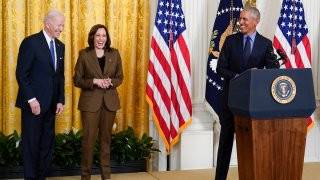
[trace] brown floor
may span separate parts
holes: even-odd
[[[213,180],[214,174],[214,168],[210,169],[190,170],[171,171],[163,172],[148,172],[134,173],[116,174],[112,174],[111,177],[112,180]],[[320,180],[320,163],[305,163],[304,168],[302,180]],[[238,172],[236,167],[231,167],[228,176],[227,180],[238,180]],[[67,176],[65,177],[50,177],[46,180],[78,180],[81,178],[78,176]],[[96,175],[91,178],[93,180],[100,180],[100,175]]]

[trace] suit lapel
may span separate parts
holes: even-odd
[[[88,63],[92,65],[91,67],[96,71],[94,72],[97,72],[99,77],[102,78],[103,76],[102,77],[102,72],[99,64],[98,59],[96,55],[94,48],[92,51],[91,49],[88,53],[88,60],[92,62],[91,63]]]
[[[241,54],[241,63],[243,68],[244,68],[248,65],[243,62],[245,62],[244,59],[243,55],[244,51],[243,36],[245,36],[241,33],[240,32],[237,40],[237,44],[240,44],[238,51],[238,54]],[[250,61],[250,56],[249,59],[248,61]]]
[[[106,52],[105,55],[105,63],[104,72],[104,76],[105,76],[110,73],[108,73],[109,71],[109,67],[110,69],[111,65],[113,62],[114,61],[113,54],[109,52]]]
[[[259,46],[260,48],[259,44],[260,40],[259,42],[260,34],[259,35],[257,31],[256,35],[255,40],[254,39],[252,50],[249,58],[248,65],[250,65],[254,63],[255,62],[253,62],[255,58],[253,58],[257,55],[255,55],[259,50]]]
[[[60,63],[63,63],[63,54],[62,45],[56,38],[55,40],[56,56],[56,72],[58,72],[58,68],[60,67]]]
[[[51,55],[50,50],[44,35],[43,32],[44,31],[40,31],[38,34],[40,44],[40,48],[42,48],[43,52],[45,52],[47,60],[48,60],[52,68],[54,69],[54,67]]]

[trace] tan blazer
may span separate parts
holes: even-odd
[[[115,111],[120,109],[120,102],[117,90],[115,89],[123,82],[123,76],[122,63],[120,55],[117,49],[112,49],[108,52],[105,53],[105,62],[104,73],[102,73],[96,54],[94,49],[88,51],[85,49],[79,51],[79,56],[75,68],[74,81],[74,85],[82,89],[78,105],[78,109],[82,111],[97,112],[104,102],[107,109],[111,111]],[[102,89],[93,84],[93,79],[95,78],[100,79],[105,78],[109,78],[112,80],[113,86],[106,89]]]

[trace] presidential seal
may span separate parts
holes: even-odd
[[[286,104],[292,101],[294,98],[296,94],[296,86],[294,82],[290,77],[286,76],[280,76],[273,81],[271,88],[271,92],[273,97],[277,102],[282,104]]]

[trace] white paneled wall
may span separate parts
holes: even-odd
[[[205,98],[206,69],[209,41],[219,2],[219,0],[182,0],[182,7],[184,12],[188,34],[189,48],[191,60],[193,115],[193,122],[182,134],[179,142],[172,150],[170,156],[170,170],[181,169],[189,169],[210,168],[213,166],[218,143],[219,125],[214,117],[207,112],[204,102]],[[309,28],[309,35],[312,48],[312,65],[316,98],[319,107],[320,87],[320,65],[319,61],[320,55],[320,36],[320,1],[301,0],[304,4],[306,20]],[[261,12],[262,16],[260,24],[258,26],[258,32],[273,40],[273,36],[280,11],[282,0],[257,0],[257,6]],[[319,116],[320,112],[318,109],[315,115],[316,121],[315,125],[308,134],[307,139],[305,157],[305,162],[309,162],[320,161],[320,135]],[[157,171],[165,171],[167,168],[167,158],[165,148],[156,128],[153,123],[152,115],[150,118],[150,135],[159,141],[159,147],[162,152],[153,158],[152,170]],[[150,34],[152,34],[158,0],[150,0],[151,27]],[[236,152],[235,144],[231,161],[231,165],[237,165]]]

